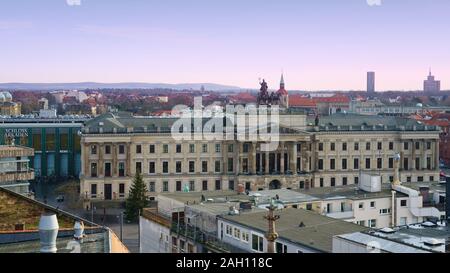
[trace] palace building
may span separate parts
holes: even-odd
[[[134,176],[138,172],[142,174],[147,186],[149,196],[154,197],[163,192],[204,191],[234,190],[238,191],[288,188],[289,189],[304,189],[342,186],[359,183],[360,172],[373,172],[380,175],[383,183],[388,183],[393,180],[394,160],[396,153],[400,154],[400,180],[406,182],[426,182],[439,180],[439,131],[438,127],[424,125],[414,120],[396,117],[382,117],[340,113],[321,118],[309,119],[304,114],[285,109],[279,115],[279,137],[277,149],[269,152],[262,149],[266,141],[216,140],[177,140],[172,137],[171,128],[179,118],[171,117],[135,117],[130,114],[106,114],[86,122],[81,135],[81,194],[85,201],[122,201],[126,198]],[[206,117],[202,122],[207,122]]]

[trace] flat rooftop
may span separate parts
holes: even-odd
[[[40,244],[39,231],[34,232],[4,233],[0,233],[0,253],[40,253]],[[98,229],[85,230],[85,236],[80,244],[80,253],[110,253],[109,244],[109,233],[107,229],[97,228]],[[59,231],[56,243],[57,249],[57,253],[70,253],[75,250],[71,247],[79,244],[73,239],[74,230],[65,230],[63,231]]]
[[[276,190],[272,190],[254,191],[249,193],[249,196],[255,198],[258,204],[264,204],[269,203],[272,198],[278,197],[278,202],[282,204],[295,204],[299,203],[317,201],[321,199],[311,195],[306,191],[297,191],[285,189],[278,189]]]
[[[163,193],[158,196],[158,198],[161,197],[172,199],[182,203],[190,205],[199,204],[202,202],[202,195],[206,200],[211,199],[209,203],[223,203],[229,201],[241,201],[250,200],[249,196],[245,194],[239,194],[235,191],[209,191],[207,192],[189,192],[167,193]]]
[[[391,229],[387,228],[383,229],[341,235],[337,236],[347,240],[366,245],[370,242],[377,242],[381,250],[393,253],[428,253],[433,252],[446,253],[446,243],[450,235],[450,229],[445,222],[424,222],[424,223],[398,227]]]
[[[283,209],[275,211],[275,214],[280,215],[280,219],[276,223],[276,230],[279,234],[279,238],[296,244],[315,249],[321,252],[332,252],[332,237],[336,235],[348,233],[365,231],[369,229],[352,223],[327,217],[316,213],[301,209]],[[245,212],[238,215],[227,215],[218,217],[226,220],[266,234],[267,229],[267,220],[263,218],[268,212],[259,212],[253,211],[247,213]],[[305,227],[298,227],[302,221]]]
[[[361,189],[359,189],[357,185],[351,185],[329,188],[314,188],[307,190],[294,190],[306,194],[321,200],[349,199],[356,200],[363,200],[368,199],[389,197],[392,195],[391,190],[392,192],[391,185],[386,183],[387,184],[383,184],[380,192],[367,192]],[[397,192],[397,196],[403,196],[407,197],[403,193]]]

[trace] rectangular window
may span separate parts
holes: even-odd
[[[155,162],[149,162],[149,174],[155,174]]]
[[[259,236],[255,234],[252,234],[252,248],[253,250],[258,252],[262,252],[264,251],[263,246],[264,238]]]
[[[234,180],[229,180],[228,185],[228,189],[231,190],[235,190]]]
[[[377,144],[377,148],[378,150],[382,150],[382,142],[378,142]]]
[[[220,160],[216,160],[215,162],[215,166],[214,170],[215,168],[215,173],[220,173],[221,171],[221,162]]]
[[[243,173],[247,173],[249,172],[248,163],[248,158],[243,158],[242,161],[242,167]]]
[[[169,145],[167,144],[163,144],[163,153],[165,154],[169,153]]]
[[[97,146],[95,145],[91,145],[91,155],[96,155],[97,153]]]
[[[176,173],[181,173],[182,171],[182,163],[181,161],[177,161],[176,164]]]
[[[150,154],[154,154],[155,152],[155,144],[154,146],[153,144],[149,146],[149,152]]]
[[[431,170],[431,158],[429,157],[427,157],[427,169],[430,170]]]
[[[169,182],[167,181],[163,181],[163,192],[168,192],[169,190]]]
[[[335,151],[335,143],[330,143],[330,149],[331,151]]]
[[[382,163],[382,158],[377,158],[377,167],[378,169],[382,169],[383,161]]]
[[[105,165],[105,177],[111,177],[111,164],[110,162],[106,162]]]
[[[228,147],[228,151],[229,153],[233,153],[234,149],[234,145],[233,144],[229,144]]]
[[[389,150],[392,150],[390,151],[394,150],[394,143],[393,142],[389,142]]]
[[[190,181],[189,184],[189,190],[191,191],[195,191],[195,181]]]
[[[142,162],[136,162],[136,173],[141,174],[142,172]]]
[[[136,145],[136,154],[141,154],[142,152],[142,145]]]
[[[394,167],[394,158],[389,158],[389,164],[388,162],[389,166],[388,165],[389,169],[393,169]]]
[[[319,143],[318,149],[319,151],[323,151],[323,143]]]
[[[221,190],[222,189],[221,184],[221,180],[216,180],[215,183],[215,190]]]
[[[189,144],[189,152],[191,153],[195,153],[195,144]]]
[[[202,189],[203,191],[207,191],[208,189],[208,182],[209,181],[206,180],[202,181]]]
[[[420,158],[416,158],[415,161],[415,168],[416,170],[420,170]]]
[[[180,144],[176,144],[176,153],[182,153],[182,145]]]
[[[119,172],[119,177],[124,177],[125,175],[125,162],[119,162],[118,167],[119,171],[118,174]]]
[[[97,177],[97,163],[91,163],[91,177]]]
[[[359,163],[359,159],[358,158],[354,158],[354,165],[353,169],[358,170],[360,168]]]
[[[426,145],[427,146],[427,150],[431,150],[431,142],[427,142]]]
[[[276,253],[287,253],[287,246],[279,242],[276,242]]]
[[[228,170],[229,173],[233,172],[234,169],[233,164],[234,166],[233,158],[228,158],[227,166]]]
[[[343,151],[347,151],[347,143],[342,143],[342,149]]]
[[[180,181],[176,181],[176,191],[178,192],[182,191],[182,182]]]
[[[370,142],[366,142],[366,150],[369,151],[371,150],[371,143]]]
[[[331,179],[331,184],[330,182],[331,186],[331,187],[335,187],[336,185],[336,180],[333,176]]]
[[[97,184],[91,184],[91,198],[96,198],[97,196]]]
[[[354,144],[354,150],[357,151],[359,150],[359,144],[360,143],[356,142]]]
[[[248,143],[244,143],[243,146],[243,153],[248,153],[249,151],[249,144]]]
[[[365,167],[366,169],[370,169],[371,167],[371,159],[370,158],[366,158],[365,163]]]
[[[242,232],[242,241],[247,242],[249,242],[249,233],[246,232]]]
[[[354,183],[355,185],[359,184],[359,177],[357,176],[355,177],[354,178]]]
[[[165,174],[169,173],[169,163],[167,161],[163,161],[165,162],[162,162],[163,172]]]
[[[321,188],[324,187],[324,178],[320,178],[319,182],[320,180],[320,186]]]
[[[330,159],[330,168],[331,170],[335,170],[335,159]]]
[[[404,142],[404,150],[408,150],[409,148],[409,143],[408,142]]]
[[[415,142],[415,149],[420,149],[420,142]]]
[[[207,173],[208,171],[208,161],[202,161],[202,171],[203,173]]]
[[[404,167],[403,165],[404,170],[408,170],[409,168],[409,163],[408,158],[404,158]]]
[[[151,192],[155,192],[156,191],[155,182],[150,182],[149,185],[149,191]]]
[[[343,170],[347,170],[347,159],[342,159],[342,168]]]
[[[318,168],[319,170],[323,170],[324,166],[323,165],[323,159],[319,159],[318,162]]]
[[[109,155],[110,153],[111,155],[111,146],[110,145],[106,145],[105,148],[105,154]]]
[[[195,161],[189,161],[189,173],[195,173]]]
[[[371,201],[370,204],[370,208],[372,208],[372,209],[376,207],[376,202],[375,201]]]
[[[401,200],[400,203],[401,207],[406,207],[407,205],[407,200]]]
[[[365,203],[361,202],[358,204],[358,208],[362,210],[363,208],[364,210],[364,204]]]
[[[120,198],[124,198],[125,196],[125,184],[121,183],[119,185],[119,196]]]
[[[220,144],[216,144],[215,147],[215,151],[216,153],[220,153],[221,151],[221,145]]]
[[[119,150],[119,154],[125,154],[125,145],[120,145],[118,146]]]
[[[342,180],[342,185],[346,186],[348,183],[348,178],[347,177],[343,177]]]
[[[376,228],[377,225],[376,220],[377,219],[372,219],[368,221],[369,227],[372,228]]]
[[[203,144],[202,147],[202,153],[207,153],[208,151],[208,144]]]

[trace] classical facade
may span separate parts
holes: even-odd
[[[372,171],[381,175],[383,184],[393,181],[394,157],[398,152],[401,157],[400,179],[404,182],[420,182],[437,181],[439,177],[439,131],[437,127],[422,125],[413,120],[391,117],[384,118],[346,114],[336,114],[329,117],[308,121],[304,115],[287,112],[280,113],[280,129],[278,149],[268,152],[263,149],[264,141],[214,140],[177,140],[172,137],[170,128],[178,119],[171,117],[134,117],[128,114],[105,114],[87,122],[82,130],[81,145],[81,194],[85,201],[112,200],[122,201],[126,198],[134,176],[138,172],[143,175],[150,196],[155,196],[162,192],[233,190],[237,191],[287,188],[296,189],[300,188],[331,187],[358,183],[360,171]]]

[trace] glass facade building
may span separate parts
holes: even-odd
[[[0,144],[7,144],[13,137],[15,144],[33,148],[35,152],[34,156],[30,158],[30,167],[35,170],[35,176],[37,180],[49,178],[57,178],[78,177],[81,169],[81,156],[80,137],[79,132],[83,124],[81,120],[80,122],[61,123],[55,122],[49,123],[31,122],[23,123],[0,123]]]

